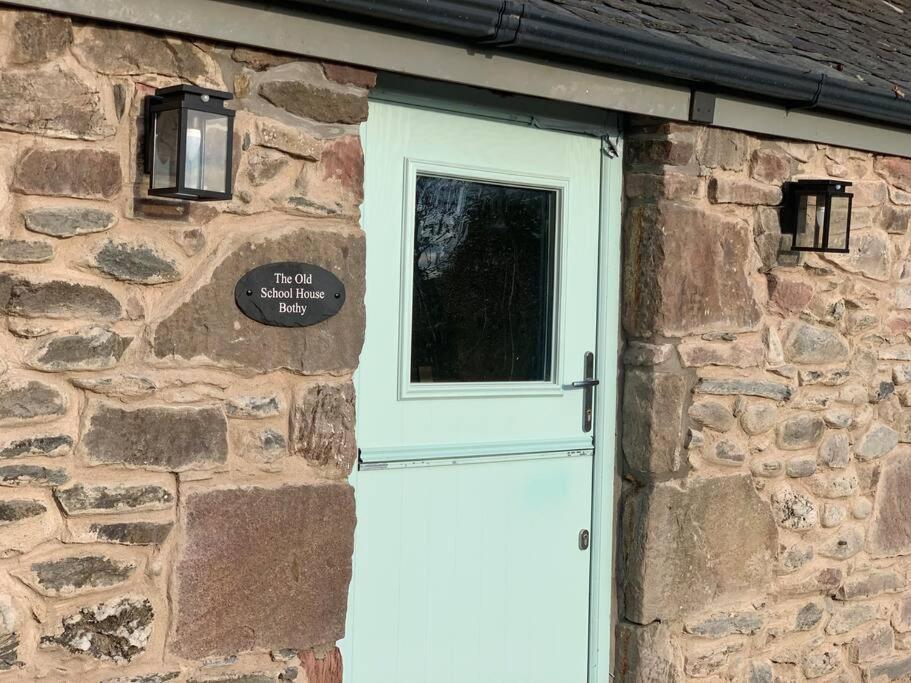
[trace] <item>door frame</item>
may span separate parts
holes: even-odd
[[[589,610],[588,683],[605,683],[612,678],[614,630],[617,623],[615,573],[616,544],[615,533],[618,522],[619,441],[618,434],[621,332],[620,321],[621,275],[621,246],[623,141],[618,114],[604,110],[523,96],[503,95],[475,88],[381,73],[378,87],[371,92],[370,99],[478,116],[556,130],[602,136],[603,142],[601,166],[597,315],[596,328],[596,378],[601,381],[595,394],[594,449]],[[351,600],[354,580],[352,572],[346,621],[346,636],[338,643],[345,662],[356,625],[356,611]],[[357,500],[358,467],[356,463],[349,478]],[[360,126],[361,141],[366,139],[368,123]],[[358,559],[352,558],[352,570]]]

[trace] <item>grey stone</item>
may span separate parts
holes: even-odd
[[[54,207],[33,209],[23,212],[25,227],[30,231],[59,238],[69,238],[74,236],[102,232],[111,229],[118,220],[112,212],[98,209],[78,207]]]
[[[750,612],[740,612],[716,614],[704,620],[686,623],[684,628],[687,633],[708,638],[722,638],[733,634],[754,635],[763,627],[763,619],[757,612]]]
[[[853,518],[860,520],[867,519],[871,513],[873,509],[872,503],[866,498],[858,498],[855,502],[852,511]]]
[[[911,483],[911,453],[901,452],[885,463],[882,469],[873,514],[871,519],[867,551],[875,558],[891,557],[911,554],[911,508],[907,504]]]
[[[870,666],[864,670],[864,681],[870,683],[893,683],[897,681],[908,680],[911,675],[911,656],[904,656],[890,659]]]
[[[754,661],[749,664],[747,683],[773,683],[773,672],[771,663],[767,661]]]
[[[841,569],[830,567],[816,571],[806,578],[799,578],[787,583],[781,584],[778,590],[783,595],[799,595],[825,593],[831,593],[839,588],[843,579],[843,573]]]
[[[791,386],[777,382],[758,380],[724,379],[717,379],[701,378],[696,385],[694,391],[698,393],[718,395],[750,395],[782,401],[790,400],[794,391]]]
[[[827,371],[817,370],[800,370],[798,374],[801,385],[810,385],[839,386],[847,382],[850,377],[850,369],[846,367]]]
[[[627,501],[624,509],[622,553],[626,618],[637,623],[650,623],[656,619],[673,620],[706,610],[735,596],[739,601],[764,591],[771,581],[771,570],[777,551],[778,535],[770,508],[756,493],[749,474],[693,481],[684,490],[674,482],[664,482],[645,487]]]
[[[137,398],[149,396],[155,393],[158,388],[154,381],[146,377],[131,375],[118,375],[105,377],[75,377],[70,380],[75,386],[97,394],[127,398]]]
[[[119,155],[114,152],[88,148],[47,149],[34,147],[21,152],[16,163],[11,189],[20,193],[37,195],[60,196],[93,199],[111,199],[119,193],[123,184]]]
[[[56,280],[41,282],[9,278],[6,298],[2,296],[4,276],[0,273],[0,309],[5,309],[10,315],[25,317],[60,318],[116,319],[121,316],[122,308],[116,297],[106,290],[99,287],[67,281]]]
[[[854,421],[853,414],[844,410],[835,409],[827,411],[824,415],[824,419],[828,427],[835,429],[846,429],[852,426]]]
[[[278,152],[258,148],[254,148],[246,157],[247,166],[245,175],[252,187],[259,187],[269,182],[289,166],[290,162],[288,157]]]
[[[794,627],[796,631],[808,631],[815,627],[822,619],[825,613],[822,606],[814,602],[808,603],[799,610],[795,619]]]
[[[172,672],[167,672],[136,676],[128,676],[104,679],[101,683],[164,683],[178,678],[180,674],[179,670]]]
[[[42,12],[22,12],[16,14],[10,57],[10,61],[15,64],[28,64],[47,61],[62,54],[72,42],[72,25],[69,17]]]
[[[874,570],[867,573],[854,575],[845,580],[836,592],[834,596],[836,600],[847,601],[869,599],[884,594],[898,593],[906,589],[907,583],[904,577],[899,575],[892,571],[878,571]]]
[[[684,669],[687,674],[693,678],[705,678],[714,674],[718,674],[729,662],[729,655],[741,651],[744,646],[740,643],[731,643],[709,649],[702,649],[688,650],[685,658]]]
[[[867,663],[879,660],[892,654],[894,642],[892,628],[887,624],[876,624],[865,632],[854,638],[848,647],[849,659],[856,663]]]
[[[56,488],[54,494],[56,499],[67,515],[103,514],[132,511],[162,510],[172,507],[175,501],[175,495],[164,487],[152,484],[132,485],[94,485],[76,484],[66,488]]]
[[[733,466],[738,466],[744,463],[746,455],[743,449],[735,443],[723,439],[716,444],[715,451],[715,458],[722,464]]]
[[[115,127],[106,120],[102,93],[59,63],[49,68],[5,69],[0,73],[0,129],[56,137],[96,139],[112,135]]]
[[[67,402],[64,396],[53,387],[35,380],[22,383],[0,382],[0,423],[4,422],[19,421],[60,416],[66,412]]]
[[[901,385],[911,383],[911,364],[900,364],[893,367],[892,374],[893,382],[898,385]]]
[[[132,576],[136,568],[135,562],[123,562],[101,555],[79,555],[58,558],[32,563],[27,571],[19,571],[16,575],[41,594],[51,597],[80,594],[108,588],[125,582]]]
[[[94,256],[94,265],[103,273],[119,280],[144,284],[157,284],[176,281],[181,275],[174,260],[151,247],[141,244],[130,244],[108,240]]]
[[[228,417],[244,419],[258,419],[277,416],[280,412],[280,402],[278,396],[273,395],[269,396],[244,396],[228,400],[225,405],[225,411]]]
[[[90,531],[101,541],[105,541],[128,545],[161,545],[168,537],[173,526],[171,522],[164,523],[142,522],[127,522],[121,523],[91,524]]]
[[[645,366],[658,365],[664,362],[670,358],[673,350],[672,344],[653,344],[637,341],[629,342],[623,354],[623,361],[626,366]]]
[[[895,389],[895,385],[891,382],[881,381],[871,395],[871,402],[878,403],[884,400],[894,393]]]
[[[152,606],[148,599],[135,596],[123,596],[92,607],[81,607],[78,612],[64,618],[58,633],[43,636],[40,641],[42,646],[58,645],[77,655],[88,655],[103,661],[128,662],[144,652],[151,636],[154,614]]]
[[[785,528],[796,530],[804,530],[817,526],[818,514],[816,506],[809,498],[787,486],[781,486],[773,492],[771,498],[772,508],[776,521]]]
[[[865,538],[864,530],[860,527],[856,526],[846,526],[841,529],[833,536],[818,545],[817,550],[818,555],[824,557],[833,559],[844,560],[854,556],[863,549]]]
[[[756,476],[766,478],[774,478],[780,476],[784,473],[784,467],[780,460],[775,459],[770,460],[754,460],[751,464],[751,471]]]
[[[740,424],[744,431],[749,435],[758,435],[768,431],[777,424],[779,417],[779,412],[776,406],[766,403],[752,403],[746,407],[740,417]]]
[[[190,678],[187,683],[273,683],[277,680],[281,680],[281,676],[277,679],[273,676],[264,674],[240,674],[236,675],[230,675],[201,678]]]
[[[841,665],[841,661],[839,650],[835,647],[830,648],[808,653],[804,655],[801,663],[801,668],[804,675],[808,678],[818,678],[827,674],[835,672]]]
[[[202,360],[228,367],[242,367],[248,371],[270,371],[284,368],[297,373],[309,374],[342,372],[356,367],[363,339],[364,319],[364,245],[362,236],[352,231],[342,233],[326,229],[297,228],[286,231],[275,230],[257,241],[245,242],[216,265],[210,280],[202,285],[159,323],[153,334],[152,345],[155,357]],[[298,260],[328,268],[344,283],[346,288],[346,303],[337,315],[317,325],[291,330],[261,325],[243,315],[234,302],[234,288],[238,279],[249,270],[265,262]]]
[[[682,425],[683,409],[687,390],[685,377],[679,375],[653,372],[648,369],[629,369],[625,377],[622,410],[622,446],[625,459],[631,473],[642,482],[651,478],[679,472],[684,464],[681,457]]]
[[[848,272],[861,274],[869,278],[880,281],[886,281],[891,277],[892,265],[892,245],[888,234],[879,230],[871,230],[862,232],[856,236],[852,234],[851,245],[851,250],[849,254],[823,254],[823,258],[835,263]]]
[[[854,448],[856,457],[860,460],[867,461],[880,458],[892,451],[898,445],[899,435],[895,430],[881,423],[874,423],[857,441]]]
[[[28,240],[12,239],[0,239],[0,262],[24,264],[29,263],[41,263],[51,260],[55,254],[53,248],[49,243]]]
[[[845,498],[854,495],[859,489],[860,484],[857,475],[852,472],[835,472],[827,473],[818,471],[817,474],[805,480],[807,485],[814,495],[826,498]]]
[[[70,477],[64,469],[46,467],[34,465],[9,465],[0,467],[0,486],[56,486],[66,483]]]
[[[843,432],[835,432],[827,435],[822,442],[819,449],[819,457],[822,462],[830,468],[837,469],[842,469],[847,467],[850,461],[851,456],[850,451],[850,445],[848,435]]]
[[[133,338],[124,337],[109,329],[100,326],[83,329],[71,334],[53,337],[42,343],[29,355],[28,362],[31,367],[47,372],[55,372],[89,370],[106,370],[116,365]]]
[[[18,633],[14,632],[0,633],[0,671],[7,671],[16,668],[22,667],[24,664],[18,660],[18,650],[20,643],[20,637]]]
[[[260,84],[258,92],[263,98],[275,105],[295,115],[321,122],[352,124],[364,121],[367,117],[367,97],[363,94],[325,88],[302,81],[271,81]]]
[[[819,416],[812,414],[801,414],[788,419],[778,427],[776,440],[778,447],[784,450],[799,450],[814,447],[819,443],[825,431],[824,421]]]
[[[727,432],[734,426],[735,420],[731,410],[726,406],[720,403],[713,401],[700,401],[691,405],[688,411],[689,416],[697,423],[705,427],[721,432]]]
[[[35,500],[21,499],[13,499],[9,500],[0,500],[0,527],[5,525],[41,515],[45,513],[48,509],[43,504]]]
[[[789,362],[797,363],[824,364],[848,360],[850,351],[848,343],[843,336],[831,329],[812,325],[799,321],[792,324],[785,339],[784,346],[785,355]]]
[[[878,606],[870,603],[848,604],[842,604],[836,603],[833,607],[832,616],[825,628],[826,633],[832,635],[841,635],[848,632],[861,625],[877,619],[881,613]]]
[[[821,525],[825,528],[833,528],[842,524],[847,518],[847,510],[844,506],[837,503],[828,502],[823,505],[820,517]]]
[[[780,566],[784,573],[792,573],[803,567],[815,557],[814,547],[811,545],[795,544],[785,549],[782,553],[780,559]]]
[[[192,407],[176,408],[152,406],[133,409],[121,408],[112,404],[98,403],[93,406],[82,445],[90,460],[96,463],[114,463],[176,471],[202,467],[225,462],[227,457],[227,425],[225,415],[220,409],[208,407]]]
[[[815,457],[799,457],[788,461],[786,464],[786,473],[788,477],[795,478],[801,478],[811,476],[816,472],[816,462]]]
[[[679,647],[674,641],[667,625],[657,622],[645,626],[641,626],[623,622],[617,626],[617,644],[618,652],[616,674],[617,680],[621,683],[651,683],[658,680],[664,683],[683,683],[685,676],[683,670],[683,658]]]
[[[72,437],[65,435],[51,435],[49,436],[38,436],[15,440],[0,447],[0,460],[31,456],[60,457],[70,453],[74,444]]]

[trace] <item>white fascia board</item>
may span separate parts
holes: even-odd
[[[391,72],[618,111],[682,121],[688,121],[690,90],[686,87],[513,56],[503,50],[488,51],[306,14],[290,8],[217,0],[12,0],[9,4],[101,20],[368,67]],[[714,125],[761,134],[911,157],[911,132],[903,129],[805,111],[789,111],[781,107],[719,95],[716,102]]]

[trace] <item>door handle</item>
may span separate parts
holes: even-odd
[[[600,382],[594,376],[594,355],[591,351],[584,354],[583,367],[583,373],[584,379],[572,382],[570,387],[583,389],[583,432],[590,432],[592,428],[593,414],[593,393],[594,387],[598,386]]]

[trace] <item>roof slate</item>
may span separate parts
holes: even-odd
[[[847,80],[911,99],[911,0],[733,0],[529,0],[543,11],[570,14],[587,22],[628,28],[685,41],[724,54],[826,74],[827,78]]]

